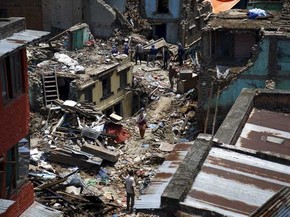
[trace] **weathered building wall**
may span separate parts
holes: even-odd
[[[222,121],[239,95],[243,88],[266,88],[265,84],[266,80],[273,79],[276,83],[276,89],[289,89],[290,85],[290,77],[289,73],[290,69],[290,40],[280,40],[266,36],[260,43],[260,51],[256,59],[253,59],[253,62],[243,69],[221,92],[219,97],[217,122]],[[211,82],[210,77],[216,73],[214,72],[208,71],[205,73],[201,73],[199,87],[199,110],[204,111],[199,114],[200,117],[205,117],[207,105],[209,104],[211,108],[211,117],[213,113],[215,105],[215,97],[209,102],[208,100],[210,93]],[[203,48],[205,52],[204,56],[209,62],[210,54],[210,48],[206,46]],[[216,95],[217,86],[216,83],[212,96]],[[271,42],[274,43],[277,50],[272,50]],[[271,54],[275,55],[275,59],[271,59]],[[212,123],[212,117],[209,118],[209,123]],[[203,122],[205,120],[199,120],[199,122]]]
[[[116,18],[116,14],[112,8],[102,0],[86,0],[84,3],[84,21],[89,24],[91,31],[95,36],[102,37],[108,37],[112,34],[113,28],[113,22],[114,24]]]
[[[112,7],[116,7],[121,13],[124,13],[126,9],[126,6],[127,0],[117,0],[119,1],[113,0],[105,0],[106,3]]]
[[[96,106],[96,107],[102,111],[103,111],[119,103],[121,103],[121,109],[124,117],[126,117],[131,116],[132,110],[132,92],[130,91],[124,90],[124,89],[120,87],[120,74],[118,74],[116,69],[112,74],[110,80],[111,78],[111,95],[107,97],[103,98],[103,90],[101,78],[99,79],[101,80],[96,80],[96,83],[91,87],[90,88],[92,92],[92,101]],[[132,73],[131,69],[128,68],[127,75],[127,84],[131,86],[132,84]],[[86,89],[82,91],[81,92],[79,98],[80,102],[85,100],[85,92],[88,90]],[[104,75],[104,77],[106,76],[110,76],[108,75]]]
[[[178,23],[167,23],[166,26],[167,26],[166,35],[166,41],[170,43],[176,43],[178,40],[178,34],[176,34],[178,31],[179,26]]]
[[[277,66],[278,72],[276,88],[279,89],[289,89],[290,87],[289,77],[290,67],[290,41],[283,40],[279,40],[277,44],[277,50],[276,54],[277,58]],[[286,76],[286,80],[285,78]]]
[[[42,1],[40,0],[28,0],[22,1],[24,0],[3,0],[1,1],[0,2],[0,8],[3,14],[0,16],[13,17],[24,17],[26,18],[26,22],[27,28],[31,29],[42,30],[43,26],[42,19]]]
[[[53,30],[53,28],[62,30],[67,29],[72,26],[78,23],[82,23],[83,7],[82,0],[42,0],[43,22],[43,29],[49,31]]]
[[[0,30],[0,39],[3,39],[11,36],[15,33],[25,30],[26,23],[24,18],[14,17],[9,18],[5,19],[6,22],[5,23],[2,19],[1,22],[1,26],[2,28]]]

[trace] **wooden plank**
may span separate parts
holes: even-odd
[[[119,155],[119,153],[108,150],[105,148],[94,145],[86,144],[82,146],[81,150],[94,155],[94,156],[102,158],[103,160],[107,160],[107,161],[115,163],[118,159]]]

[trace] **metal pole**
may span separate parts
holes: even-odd
[[[207,111],[205,123],[204,128],[204,133],[206,133],[207,129],[209,115],[210,107],[210,103],[212,96],[213,90],[213,86],[214,82],[212,80],[211,85],[210,94],[208,100]]]
[[[217,113],[218,109],[218,104],[220,92],[220,87],[218,83],[218,87],[216,99],[215,111],[214,116],[212,128],[212,140],[214,136],[214,135],[216,120]]]

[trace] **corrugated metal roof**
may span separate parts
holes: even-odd
[[[263,204],[284,186],[290,186],[290,167],[243,154],[220,148],[212,148],[193,184],[184,202],[180,203],[183,206],[216,212],[226,216],[231,216],[235,217],[244,216],[248,216]]]
[[[161,196],[165,189],[168,184],[172,178],[182,160],[184,159],[190,148],[192,144],[188,143],[186,144],[177,144],[172,151],[166,158],[162,165],[159,168],[155,176],[151,181],[149,185],[148,189],[145,190],[144,195],[141,195],[139,199],[135,201],[135,205],[134,208],[138,210],[147,209],[159,209],[161,204]]]
[[[61,217],[63,216],[62,212],[57,210],[43,205],[37,202],[34,202],[33,204],[20,215],[20,217],[35,217],[39,216],[44,217]]]
[[[271,153],[275,155],[279,155],[290,156],[290,114],[270,111],[265,110],[261,110],[254,108],[251,113],[247,121],[237,142],[236,141],[236,146],[253,150],[261,152]]]
[[[5,213],[8,208],[15,203],[15,201],[3,199],[0,199],[0,214]]]
[[[5,39],[0,40],[0,57],[4,56],[4,55],[14,51],[15,50],[20,48],[28,44],[45,36],[49,35],[49,32],[32,30],[26,30],[16,33],[15,32],[12,36]]]
[[[286,187],[282,189],[276,194],[254,213],[250,216],[253,217],[279,217],[285,217],[290,216],[290,188],[288,187]]]

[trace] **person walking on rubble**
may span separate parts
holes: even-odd
[[[177,73],[176,69],[173,65],[173,63],[170,63],[168,71],[170,85],[170,89],[173,89],[174,85],[174,78],[175,78]]]
[[[133,170],[129,170],[128,174],[125,180],[125,186],[127,197],[127,211],[130,211],[132,214],[133,210],[135,197],[135,191],[134,189],[135,185],[134,174]]]
[[[141,108],[140,113],[137,120],[137,124],[139,129],[140,136],[143,140],[144,138],[144,137],[147,125],[146,116],[144,108]]]
[[[124,54],[129,55],[129,48],[130,50],[129,45],[126,41],[124,44],[124,49],[123,50]]]
[[[135,63],[137,66],[137,62],[139,59],[140,63],[141,66],[141,58],[143,50],[143,47],[140,43],[136,45],[135,48]]]
[[[163,49],[163,67],[162,68],[166,70],[168,67],[168,62],[170,58],[170,55],[168,46],[165,46]]]
[[[179,66],[182,66],[183,65],[183,61],[185,52],[183,47],[181,43],[178,43],[178,58]]]
[[[155,61],[157,53],[157,48],[156,50],[155,45],[152,45],[149,52],[147,59],[147,66],[149,66],[149,62],[151,61],[153,62],[153,66],[155,66]]]

